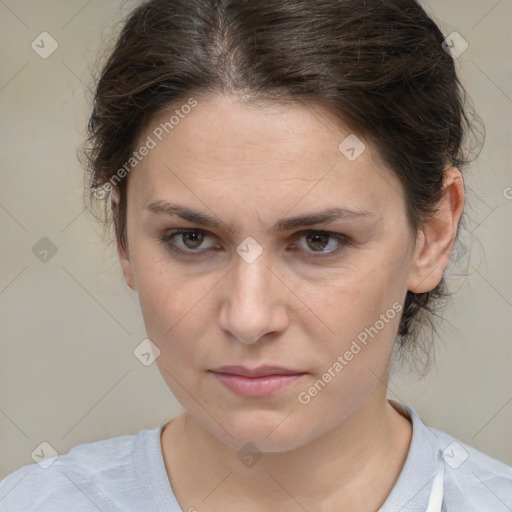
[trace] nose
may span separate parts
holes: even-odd
[[[220,315],[220,327],[241,342],[247,344],[254,344],[265,336],[275,335],[282,332],[287,328],[289,320],[285,305],[286,295],[290,293],[286,286],[271,268],[264,251],[255,261],[249,263],[242,258],[237,256],[234,263],[235,267],[228,275],[224,284],[225,294],[223,298]]]

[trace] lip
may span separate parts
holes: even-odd
[[[252,398],[263,398],[273,395],[291,385],[307,373],[295,370],[274,366],[270,366],[266,365],[251,369],[241,366],[224,366],[211,371],[214,376],[225,386],[233,392],[241,396]]]
[[[230,365],[224,366],[211,370],[216,373],[220,373],[254,378],[257,377],[261,377],[277,375],[297,375],[307,373],[302,371],[293,369],[270,365],[263,365],[252,369],[244,366],[236,365]]]

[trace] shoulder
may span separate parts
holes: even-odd
[[[438,429],[430,428],[444,459],[445,475],[445,501],[447,505],[447,510],[484,511],[507,511],[512,503],[512,467],[490,456]]]
[[[426,424],[415,409],[409,405],[389,399],[389,403],[399,412],[412,422],[412,437],[407,458],[397,481],[386,502],[379,512],[388,512],[416,510],[438,510],[442,499],[442,512],[511,512],[512,496],[512,467],[482,452],[447,433]]]
[[[510,512],[512,501],[512,467],[482,452],[449,434],[426,424],[412,406],[392,400],[388,400],[395,408],[411,420],[413,427],[412,438],[408,456],[399,479],[390,497],[389,503],[393,505],[399,503],[406,510],[421,510],[435,496],[439,496],[439,489],[436,484],[438,476],[442,478],[443,512]],[[388,507],[382,510],[396,510]]]
[[[0,482],[0,512],[23,511],[54,512],[74,510],[78,512],[101,511],[108,512],[116,510],[110,497],[126,492],[127,482],[136,479],[133,457],[134,448],[137,442],[142,442],[154,431],[142,430],[137,435],[127,435],[81,444],[74,447],[67,453],[50,459],[45,459],[42,463],[26,465],[11,473]]]

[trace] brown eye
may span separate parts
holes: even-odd
[[[351,244],[346,236],[336,233],[332,233],[324,231],[310,231],[297,232],[293,238],[295,240],[305,241],[302,243],[294,243],[292,247],[294,251],[297,247],[301,252],[308,253],[312,258],[328,257],[334,255]],[[205,240],[211,238],[206,231],[196,229],[175,229],[166,232],[160,239],[170,250],[178,254],[194,256],[200,256],[212,250],[220,248],[215,244],[205,245]]]
[[[350,243],[344,235],[322,231],[307,231],[305,232],[297,233],[295,238],[297,239],[304,240],[305,244],[295,244],[295,247],[299,246],[299,249],[307,253],[311,253],[313,257],[329,256],[338,252]]]
[[[332,238],[330,234],[326,233],[310,233],[306,235],[305,239],[307,242],[309,247],[314,251],[322,251],[328,244],[330,238]]]
[[[194,232],[186,232],[184,233],[178,233],[184,243],[188,249],[196,249],[203,243],[204,237],[204,233]]]
[[[213,248],[212,246],[208,247],[201,247],[208,235],[204,231],[195,229],[175,229],[167,232],[160,240],[164,243],[172,250],[179,253],[202,253]],[[181,241],[181,243],[177,243],[176,240]]]

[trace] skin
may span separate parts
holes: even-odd
[[[128,177],[127,252],[117,246],[126,283],[138,293],[147,333],[160,352],[156,362],[165,381],[186,412],[167,423],[161,437],[163,457],[172,487],[183,510],[212,511],[337,511],[374,512],[384,503],[395,483],[407,456],[412,434],[411,423],[385,400],[390,361],[401,315],[397,314],[307,405],[298,402],[298,393],[308,390],[351,345],[364,328],[371,326],[396,303],[403,304],[407,290],[422,292],[434,289],[449,261],[464,201],[462,176],[456,168],[446,169],[442,198],[435,216],[416,234],[411,233],[407,220],[403,191],[397,178],[380,161],[369,145],[355,161],[349,161],[337,148],[351,132],[321,106],[273,102],[251,104],[233,96],[212,95],[199,99],[197,106],[138,164]],[[308,372],[293,385],[268,398],[243,398],[222,385],[208,370],[227,364],[254,366],[273,364]],[[333,206],[368,212],[367,216],[344,218],[329,224],[294,228],[285,232],[271,232],[271,227],[282,218],[320,211]],[[214,215],[223,225],[218,229],[146,211],[144,206],[160,199]],[[159,238],[172,228],[203,229],[205,237],[176,236],[173,243],[184,250],[203,251],[201,256],[176,256]],[[302,233],[311,230],[343,234],[351,241],[336,254],[315,260],[314,255],[338,248],[336,237],[318,241]],[[235,250],[250,235],[264,250],[256,260],[248,264]],[[243,465],[236,453],[250,441],[263,456],[253,467]],[[140,137],[141,144],[157,125],[170,117],[166,112]]]

